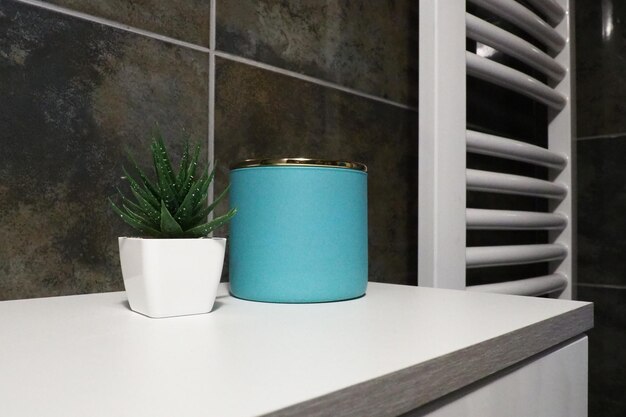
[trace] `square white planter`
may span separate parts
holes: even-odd
[[[226,242],[226,238],[162,239],[149,239],[120,237],[118,240],[123,278],[130,306],[133,311],[155,318],[207,313],[212,310],[223,266]]]

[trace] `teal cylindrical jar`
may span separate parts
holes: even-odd
[[[261,160],[246,160],[231,167],[230,205],[238,210],[230,224],[229,251],[230,290],[234,296],[244,299],[269,302],[300,303],[338,301],[359,297],[365,294],[368,274],[367,177],[366,166],[359,163],[292,158]]]

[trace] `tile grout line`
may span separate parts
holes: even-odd
[[[27,4],[44,9],[111,27],[176,45],[217,56],[221,58],[255,67],[325,87],[386,104],[399,108],[411,111],[418,112],[417,108],[347,87],[334,83],[296,72],[235,55],[225,52],[214,50],[215,37],[211,40],[209,45],[214,47],[213,49],[201,46],[145,30],[139,29],[107,19],[98,17],[59,6],[54,5],[37,0],[15,0],[16,2]],[[210,30],[213,35],[215,25],[212,25]]]
[[[210,0],[210,17],[209,21],[210,27],[209,45],[210,49],[209,55],[208,92],[208,160],[212,167],[215,167],[215,127],[214,123],[215,119],[215,56],[213,52],[216,44],[216,31],[215,27],[216,17],[216,0]],[[214,198],[214,190],[215,180],[209,184],[208,195],[209,202],[213,202]],[[211,212],[208,217],[209,221],[213,219],[213,213]]]
[[[216,48],[216,19],[217,21],[216,15],[217,11],[216,0],[210,0],[210,25],[209,48],[212,53]]]
[[[592,288],[612,289],[619,290],[626,290],[626,285],[610,284],[603,284],[583,283],[577,283],[576,285],[581,287]]]
[[[613,139],[621,137],[626,136],[626,132],[619,132],[617,133],[608,134],[596,135],[579,137],[578,136],[577,141],[585,141],[599,139]]]
[[[214,50],[213,52],[217,57],[244,64],[276,73],[332,89],[344,92],[357,96],[380,102],[396,107],[412,111],[418,111],[417,108],[380,97],[327,81],[293,71],[285,69],[228,53],[222,51]]]
[[[59,6],[43,2],[39,0],[14,0],[20,3],[28,4],[37,7],[62,14],[111,27],[136,34],[141,35],[168,43],[177,45],[203,52],[210,52],[209,48],[208,48],[166,36],[153,32],[136,28],[107,19],[98,17]]]

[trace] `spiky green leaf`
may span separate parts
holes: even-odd
[[[134,210],[125,204],[122,204],[122,207],[130,217],[153,229],[158,230],[159,228],[159,223],[156,223],[142,212]]]
[[[129,182],[131,190],[133,194],[137,199],[140,206],[144,208],[144,203],[149,204],[154,209],[160,209],[160,201],[155,198],[154,195],[142,187],[128,172],[124,167],[123,171],[125,175],[125,179]]]
[[[173,217],[169,211],[165,203],[162,200],[161,211],[161,222],[160,226],[163,233],[172,237],[182,237],[183,230]]]
[[[154,139],[151,147],[153,154],[158,157],[159,165],[162,169],[164,175],[166,175],[170,183],[175,183],[176,179],[167,150],[164,143],[161,133],[158,130],[154,135]]]
[[[157,201],[160,201],[161,197],[158,188],[149,180],[147,176],[140,167],[130,152],[127,151],[126,154],[127,158],[130,162],[135,170],[138,174],[143,185],[145,189],[152,194]]]
[[[204,188],[205,182],[207,181],[207,177],[206,173],[199,181],[195,181],[192,185],[176,213],[176,218],[180,220],[181,224],[188,221],[195,214],[194,210],[198,203],[202,201],[202,196]]]
[[[189,143],[188,139],[185,143],[185,147],[181,159],[180,163],[179,170],[176,180],[178,197],[180,198],[183,197],[182,192],[183,187],[186,182],[187,174],[188,172],[190,155],[189,150]]]
[[[155,169],[157,174],[159,190],[161,191],[161,198],[167,201],[169,196],[164,196],[162,192],[169,191],[163,189],[163,184],[167,184],[168,188],[175,192],[176,190],[176,177],[173,170],[170,158],[164,143],[161,133],[158,130],[154,135],[153,141],[151,147]]]
[[[176,220],[182,225],[190,225],[190,220],[194,215],[195,213],[193,209],[197,202],[197,199],[200,194],[199,190],[202,184],[198,183],[193,185],[185,199],[181,204],[175,215]]]
[[[179,199],[183,200],[188,193],[196,179],[196,174],[198,162],[199,157],[201,148],[199,143],[197,144],[195,149],[194,154],[189,163],[187,169],[187,173],[185,177],[185,180],[179,191]]]
[[[131,201],[119,190],[122,203],[120,207],[111,202],[114,211],[127,223],[147,235],[159,237],[198,237],[205,236],[231,219],[236,210],[231,210],[227,214],[207,223],[206,218],[226,195],[228,188],[221,193],[212,204],[207,205],[207,193],[216,171],[215,167],[198,172],[198,163],[201,152],[201,146],[196,144],[192,153],[190,143],[186,142],[177,175],[173,172],[171,163],[162,136],[157,132],[151,147],[156,180],[152,182],[138,165],[132,156],[128,156],[138,178],[131,176],[125,168],[125,174],[135,201]]]
[[[185,231],[185,235],[191,237],[202,237],[206,236],[213,231],[222,226],[232,219],[237,212],[237,208],[232,208],[228,213],[213,220],[204,224],[197,226]]]
[[[132,227],[140,231],[141,232],[151,236],[158,237],[162,235],[160,231],[154,229],[140,222],[135,219],[130,215],[124,211],[119,208],[110,198],[109,201],[112,208],[117,215],[119,215],[122,220]]]
[[[139,212],[146,216],[154,227],[158,227],[160,220],[160,213],[157,211],[148,203],[146,201],[140,202],[141,206],[129,200],[119,188],[116,188],[121,199],[123,204],[129,207],[134,211]],[[135,197],[138,201],[142,198],[135,195]]]
[[[189,224],[184,224],[183,227],[193,227],[194,225],[201,224],[206,218],[217,206],[220,202],[227,194],[229,190],[230,186],[229,184],[224,191],[209,205],[201,209],[189,220]]]
[[[138,223],[142,224],[144,226],[152,229],[159,230],[159,226],[158,225],[155,227],[148,218],[144,215],[138,212],[134,211],[127,206],[123,204],[121,210],[131,219]]]
[[[157,181],[161,197],[161,201],[164,201],[169,211],[174,213],[178,208],[178,203],[175,180],[171,171],[171,165],[167,156],[163,157],[158,145],[155,141],[152,146],[154,166],[157,176]]]
[[[123,204],[124,204],[132,208],[133,210],[138,211],[143,211],[141,207],[127,198],[124,194],[120,189],[116,187],[116,189],[121,200]]]
[[[203,207],[207,200],[208,196],[208,190],[209,186],[213,179],[215,175],[215,169],[213,169],[208,177],[204,174],[202,179],[202,183],[199,190],[199,195],[194,205],[194,213],[197,213]]]

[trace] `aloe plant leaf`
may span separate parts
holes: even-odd
[[[181,200],[187,195],[193,184],[195,180],[197,167],[201,148],[199,143],[197,144],[195,149],[194,154],[189,163],[187,169],[187,173],[185,179],[185,181],[179,190],[179,196]]]
[[[190,188],[179,208],[177,212],[177,217],[181,219],[188,219],[192,217],[196,211],[195,212],[195,207],[200,203],[202,203],[202,196],[204,188],[204,185],[207,180],[207,174],[205,173],[201,179],[193,183]]]
[[[183,230],[181,227],[176,221],[169,211],[164,201],[162,201],[161,208],[161,222],[160,227],[162,232],[170,236],[180,236],[183,234]]]
[[[152,145],[154,167],[157,174],[157,180],[161,197],[161,201],[164,201],[169,211],[174,212],[177,210],[178,206],[175,179],[171,170],[171,164],[169,164],[169,158],[161,152],[156,140]]]
[[[230,186],[229,184],[224,191],[208,206],[200,209],[189,221],[189,225],[183,225],[189,227],[202,222],[217,206],[220,202],[227,194],[229,190]]]
[[[143,183],[145,189],[153,195],[157,201],[161,199],[159,192],[156,186],[152,184],[152,183],[147,176],[141,169],[132,155],[128,150],[126,154],[127,159],[129,160],[135,170],[138,174],[142,183]]]
[[[125,204],[133,209],[133,210],[138,211],[143,211],[143,210],[140,206],[133,202],[125,196],[123,192],[117,187],[116,188],[116,189],[118,193],[123,204]]]
[[[164,200],[168,208],[171,212],[175,212],[178,207],[176,177],[173,171],[172,165],[160,131],[157,130],[154,134],[154,139],[151,145],[154,166],[157,176],[157,180],[161,196],[161,200]]]
[[[160,215],[158,211],[154,210],[154,208],[146,201],[140,202],[141,206],[133,202],[125,196],[123,192],[118,188],[116,188],[121,199],[123,204],[129,207],[134,211],[139,212],[149,218],[151,224],[158,225],[160,220]],[[140,196],[135,195],[138,201],[140,200]]]
[[[200,195],[200,190],[201,184],[199,183],[194,184],[181,204],[175,215],[176,220],[182,225],[188,225],[190,221],[194,214],[193,208],[196,205]]]
[[[208,190],[209,186],[213,179],[215,175],[215,167],[211,172],[207,179],[206,174],[202,178],[203,181],[200,188],[199,193],[200,193],[194,205],[194,212],[197,212],[205,203],[207,199],[208,195]]]
[[[142,195],[137,192],[133,189],[131,187],[131,192],[137,201],[138,205],[142,208],[144,212],[149,213],[150,213],[150,217],[157,219],[161,218],[160,217],[160,212],[155,209],[154,208],[153,204],[152,204],[143,198]]]
[[[235,215],[237,211],[237,208],[232,208],[228,213],[222,216],[216,218],[211,221],[201,225],[189,229],[184,232],[186,236],[193,237],[201,237],[206,236],[213,231],[222,226],[232,219]]]
[[[168,153],[163,140],[161,133],[157,131],[154,136],[154,140],[151,146],[152,152],[153,150],[153,155],[158,157],[159,165],[166,176],[170,183],[174,183],[176,180]]]
[[[213,169],[212,169],[208,178],[208,183],[210,184],[213,180],[215,176],[216,172],[217,164],[217,160],[214,164]],[[208,172],[208,169],[207,170]]]
[[[196,144],[196,145],[193,157],[189,165],[188,170],[188,177],[194,177],[197,169],[199,157],[201,149],[201,148],[200,144]]]
[[[121,210],[130,218],[146,227],[153,229],[158,230],[158,226],[155,227],[149,219],[144,215],[133,210],[123,203]]]
[[[155,237],[159,237],[162,235],[161,232],[146,225],[135,219],[130,215],[121,209],[110,199],[109,200],[112,208],[116,214],[120,216],[122,220],[132,227],[142,232]]]
[[[154,209],[160,208],[160,201],[156,199],[153,195],[141,186],[128,172],[124,167],[123,170],[126,180],[128,180],[130,185],[131,191],[143,208],[144,202],[148,203]]]
[[[160,229],[159,228],[159,223],[155,222],[146,215],[140,211],[134,210],[125,204],[122,204],[122,208],[127,211],[125,212],[136,220],[147,226],[156,230]]]
[[[189,152],[189,141],[185,141],[185,146],[182,157],[180,162],[179,171],[176,179],[177,189],[178,195],[181,196],[181,192],[183,187],[186,182],[189,164],[190,155]]]
[[[125,177],[129,182],[133,200],[117,189],[121,199],[119,206],[109,199],[114,212],[132,227],[147,235],[158,237],[202,237],[228,222],[236,214],[236,209],[232,209],[226,214],[206,223],[207,217],[227,194],[229,186],[212,203],[207,205],[207,194],[216,173],[216,163],[211,170],[205,168],[199,171],[199,162],[201,151],[201,144],[190,145],[188,137],[184,145],[184,151],[175,174],[162,135],[157,130],[154,135],[151,147],[153,162],[157,180],[150,180],[129,152],[126,153],[134,171],[134,177],[124,168]]]

